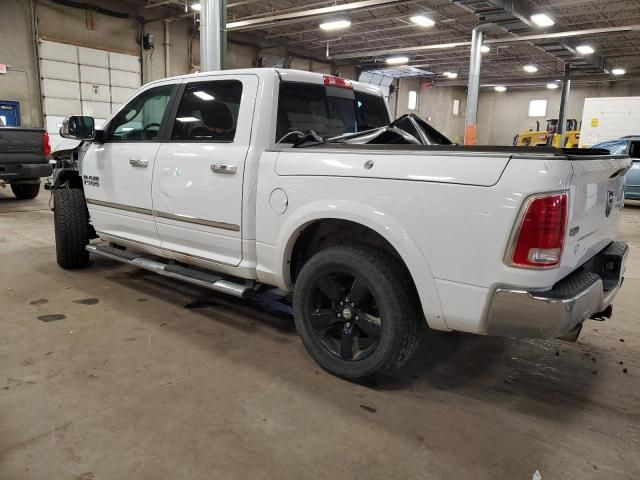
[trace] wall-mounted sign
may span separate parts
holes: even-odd
[[[599,124],[599,119],[597,118],[591,118],[591,127],[593,128],[597,128]]]
[[[5,64],[0,64],[0,74],[6,74],[7,72],[7,65]]]

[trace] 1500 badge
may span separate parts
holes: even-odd
[[[84,185],[92,186],[96,187],[100,187],[100,181],[99,177],[95,176],[91,176],[83,175],[83,179]]]

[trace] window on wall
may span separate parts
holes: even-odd
[[[529,112],[528,117],[545,117],[547,108],[547,100],[531,100],[529,106]]]
[[[408,96],[408,109],[411,110],[416,110],[417,106],[418,96],[417,91],[410,90]]]

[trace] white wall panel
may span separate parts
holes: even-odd
[[[77,47],[71,45],[54,42],[45,41],[41,41],[39,47],[40,58],[44,59],[53,60],[71,63],[77,63]]]
[[[592,146],[598,143],[619,138],[626,135],[637,135],[640,123],[640,97],[601,97],[599,98],[586,98],[584,104],[580,138],[580,147]]]
[[[111,112],[111,107],[110,103],[101,102],[83,101],[82,104],[82,113],[85,115],[91,116],[95,118],[104,118],[109,116]]]
[[[102,68],[90,66],[80,65],[80,76],[81,82],[86,83],[93,83],[105,85],[109,85],[109,70],[105,68]]]
[[[111,89],[111,101],[115,104],[122,104],[138,89],[132,88],[117,87],[113,86]]]
[[[79,100],[63,99],[52,97],[43,98],[44,111],[45,115],[64,116],[82,114],[81,104]]]
[[[44,78],[41,80],[42,94],[45,97],[50,97],[65,98],[79,100],[80,98],[80,94],[77,82]]]
[[[76,64],[62,62],[43,59],[40,63],[40,73],[42,77],[52,79],[68,80],[77,82],[79,80],[78,69]]]
[[[117,70],[111,69],[111,85],[121,87],[134,88],[136,89],[140,87],[140,76],[136,73]]]
[[[111,101],[109,87],[110,86],[90,83],[82,83],[81,86],[82,99],[90,101],[109,102]]]
[[[141,67],[139,57],[135,56],[116,53],[109,53],[110,61],[110,68],[112,69],[121,70],[140,74]]]
[[[78,47],[78,61],[81,65],[94,66],[104,68],[109,68],[109,57],[107,51],[88,48],[82,47]]]

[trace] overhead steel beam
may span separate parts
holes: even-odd
[[[640,31],[640,24],[615,27],[608,27],[544,34],[535,34],[531,35],[507,37],[495,39],[484,40],[484,45],[534,41],[552,38],[567,38],[610,33],[623,32]],[[449,43],[395,48],[391,49],[367,50],[334,55],[333,59],[346,59],[353,58],[372,57],[403,53],[414,53],[432,50],[447,49],[459,47],[467,47],[471,46],[471,41],[462,41]]]
[[[244,20],[241,19],[227,24],[227,31],[255,28],[277,22],[318,16],[369,8],[378,6],[407,3],[405,0],[363,0],[356,2],[300,11],[281,14],[272,15]]]

